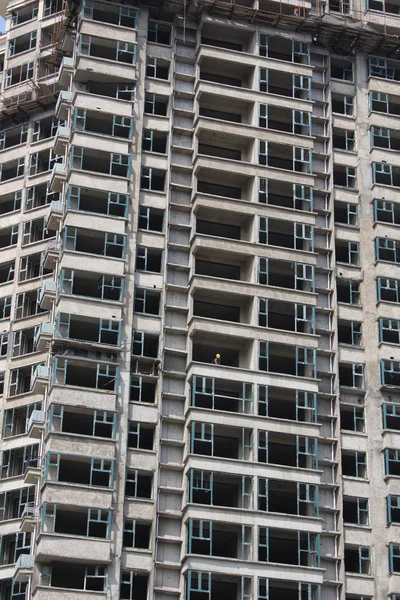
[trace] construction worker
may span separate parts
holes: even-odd
[[[214,364],[219,365],[221,364],[221,357],[219,353],[217,353],[213,361]]]

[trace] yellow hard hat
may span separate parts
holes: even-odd
[[[220,359],[218,358],[220,358],[220,354],[217,353],[216,356],[216,358]]]

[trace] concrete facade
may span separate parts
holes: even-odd
[[[0,105],[0,600],[171,600],[400,600],[400,202],[400,102],[399,11],[396,5],[370,0],[363,6],[340,0],[324,3],[265,0],[119,3],[106,1],[14,0],[3,7],[7,31],[0,39],[2,70]]]

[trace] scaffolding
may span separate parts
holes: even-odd
[[[299,0],[295,7],[288,2],[261,0],[254,0],[251,4],[245,0],[164,0],[147,0],[146,4],[158,8],[159,17],[165,10],[172,9],[175,15],[179,15],[185,20],[189,17],[196,19],[203,13],[211,15],[223,15],[229,19],[239,18],[250,23],[257,21],[263,22],[272,26],[285,28],[311,35],[313,42],[330,49],[334,53],[347,56],[353,55],[357,49],[367,53],[384,53],[395,58],[400,52],[400,42],[396,33],[391,33],[386,11],[374,11],[382,14],[381,23],[376,24],[376,29],[371,25],[370,12],[364,9],[363,0],[356,0],[349,14],[326,12],[326,0],[317,0],[312,3],[305,0]]]
[[[372,11],[382,17],[381,21],[373,26],[370,17],[371,13],[364,8],[364,0],[355,0],[349,13],[330,13],[326,11],[327,0],[298,0],[296,6],[280,0],[206,0],[144,0],[143,3],[149,6],[151,12],[155,12],[159,18],[165,11],[182,18],[185,25],[187,18],[197,19],[202,13],[223,15],[229,19],[239,18],[249,22],[260,21],[275,27],[285,28],[311,35],[314,43],[323,46],[340,55],[352,55],[357,50],[369,53],[383,53],[395,58],[400,55],[400,41],[397,35],[391,32],[386,11]],[[69,0],[65,8],[65,14],[60,31],[60,37],[55,45],[59,50],[62,46],[62,39],[66,32],[75,29],[82,0]]]
[[[49,65],[59,66],[63,52],[63,41],[65,36],[67,25],[67,6],[68,5],[64,4],[62,12],[62,18],[55,23],[52,34],[51,39],[52,47],[51,54],[47,63]]]
[[[51,53],[46,62],[46,74],[43,78],[39,76],[40,61],[38,59],[35,79],[29,79],[3,91],[0,95],[0,129],[6,128],[14,123],[26,121],[32,113],[38,110],[45,110],[56,102],[60,86],[56,80],[62,58],[65,54],[63,47],[66,32],[71,23],[71,12],[65,3],[61,12],[61,18],[55,23],[51,41],[52,45]],[[44,47],[40,41],[40,48]]]
[[[264,0],[254,0],[251,4],[245,0],[154,0],[144,0],[147,5],[160,16],[165,12],[171,12],[184,20],[184,28],[188,17],[196,19],[203,13],[223,15],[229,19],[239,18],[249,22],[260,21],[277,28],[289,29],[310,35],[315,44],[328,48],[334,53],[351,57],[357,49],[370,54],[379,53],[396,59],[400,54],[400,41],[397,35],[390,32],[386,11],[373,11],[382,14],[381,22],[372,27],[369,11],[364,10],[361,0],[356,0],[361,6],[353,5],[349,13],[330,13],[325,10],[326,4],[325,0],[317,0],[313,3],[302,0],[293,8],[289,3]],[[44,82],[28,80],[12,91],[8,90],[1,95],[0,127],[3,128],[11,122],[18,122],[26,119],[34,110],[44,109],[53,104],[56,100],[59,89],[58,83],[48,84]],[[66,34],[75,31],[81,0],[69,0],[63,8],[62,18],[55,24],[52,41],[52,51],[47,64],[56,72],[65,53],[64,46]]]

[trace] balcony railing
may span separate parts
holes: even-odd
[[[45,423],[46,413],[45,411],[39,410],[33,410],[32,413],[27,421],[27,429],[28,433],[29,431],[32,427],[34,423],[43,424]]]
[[[54,229],[56,228],[64,213],[65,206],[64,202],[60,201],[52,201],[47,212],[45,216],[45,227],[50,229]]]
[[[34,556],[30,554],[21,554],[18,559],[15,565],[14,575],[13,582],[24,582],[28,581],[34,566]]]
[[[24,509],[22,514],[22,518],[36,518],[38,515],[38,507],[35,505],[31,504],[27,504]],[[43,412],[41,411],[34,411],[37,412]],[[25,555],[20,555],[23,556],[27,556]]]
[[[42,365],[38,365],[34,371],[31,378],[31,389],[33,393],[39,393],[44,390],[44,387],[49,380],[50,370],[48,366]]]

